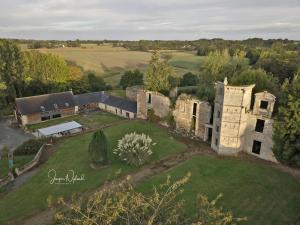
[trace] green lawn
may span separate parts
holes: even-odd
[[[138,190],[146,193],[151,189],[153,185],[157,185],[166,179],[168,173],[175,179],[182,177],[190,171],[192,175],[191,179],[185,187],[185,191],[183,197],[186,201],[188,215],[193,216],[195,209],[196,197],[198,193],[203,193],[213,200],[220,192],[224,195],[219,203],[224,209],[233,211],[234,216],[241,217],[248,216],[248,221],[241,224],[262,225],[274,225],[293,224],[300,214],[300,182],[290,175],[273,168],[268,165],[248,161],[236,158],[218,158],[210,156],[197,156],[190,160],[185,162],[173,169],[160,175],[148,180],[137,187]]]
[[[104,112],[103,112],[100,112],[96,113],[92,113],[85,115],[74,115],[66,117],[50,120],[36,124],[28,125],[27,128],[32,131],[37,129],[54,125],[61,123],[68,122],[73,120],[83,125],[84,127],[89,128],[97,128],[97,127],[124,119],[124,118],[108,113]]]
[[[14,156],[14,166],[19,168],[32,160],[34,160],[33,159],[35,155],[28,155],[24,156]],[[8,168],[8,160],[3,158],[0,161],[0,178],[3,177],[5,177],[8,173],[9,169]]]
[[[126,98],[126,91],[122,89],[113,89],[115,90],[110,90],[107,92],[111,95],[119,97]]]
[[[143,132],[150,135],[157,145],[153,146],[153,151],[152,160],[157,160],[169,154],[182,151],[186,149],[185,145],[173,139],[173,137],[169,136],[166,130],[158,127],[149,123],[137,122],[130,122],[132,123],[121,124],[108,128],[104,130],[109,140],[109,144],[111,164],[109,167],[99,170],[90,169],[87,150],[92,134],[90,133],[79,136],[72,137],[66,140],[62,143],[57,151],[42,167],[38,173],[25,184],[15,191],[11,192],[0,200],[0,224],[10,220],[30,215],[35,211],[46,209],[47,205],[46,200],[49,195],[56,197],[63,196],[69,196],[74,192],[82,192],[99,187],[104,182],[115,178],[118,171],[122,175],[136,170],[137,168],[127,165],[120,161],[116,156],[112,154],[112,150],[116,147],[118,140],[128,132]],[[49,184],[48,171],[55,168],[59,177],[65,176],[68,171],[73,169],[78,175],[85,174],[85,181],[78,182],[74,184],[66,185],[59,185]]]
[[[171,65],[176,68],[179,68],[191,71],[199,71],[201,66],[201,61],[202,61],[204,57],[200,56],[197,56],[194,54],[183,52],[182,53],[178,52],[179,53],[174,53],[173,56],[169,62],[170,64]]]

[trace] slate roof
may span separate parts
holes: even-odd
[[[23,115],[27,115],[31,114],[40,113],[44,111],[51,111],[59,109],[63,109],[68,108],[75,107],[75,103],[73,95],[74,94],[70,91],[66,92],[64,92],[48,94],[35,96],[19,98],[16,98],[16,105],[17,111]]]
[[[92,92],[90,93],[86,93],[82,94],[74,95],[74,98],[76,105],[80,106],[92,103],[96,103],[101,102],[101,98],[102,98],[104,94],[105,96],[104,92]]]
[[[27,115],[32,114],[39,113],[43,112],[42,107],[46,110],[43,111],[53,111],[57,109],[60,109],[72,107],[79,106],[92,103],[103,103],[107,105],[119,108],[133,113],[137,113],[137,103],[133,101],[118,97],[109,95],[104,92],[95,92],[75,95],[71,91],[67,92],[55,93],[50,94],[35,96],[20,98],[16,98],[16,105],[17,111],[23,115]],[[57,108],[54,106],[57,105]]]
[[[105,96],[107,97],[103,97],[102,100],[105,100],[101,102],[108,105],[119,108],[133,113],[137,113],[137,103],[133,101],[126,99],[114,96],[108,95]]]

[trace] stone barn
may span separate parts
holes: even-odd
[[[39,122],[61,117],[63,117],[75,114],[75,103],[72,91],[56,93],[35,96],[19,98],[15,98],[15,115],[19,123],[23,126],[30,124],[39,123]]]

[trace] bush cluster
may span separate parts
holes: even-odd
[[[45,143],[49,140],[46,138],[41,138],[37,139],[31,139],[27,141],[26,141],[15,149],[14,154],[15,156],[20,155],[32,155],[37,153],[44,143]]]
[[[118,155],[122,161],[124,161],[129,164],[132,165],[136,166],[140,166],[146,163],[149,159],[152,154],[151,146],[156,144],[152,143],[152,139],[148,136],[144,134],[138,134],[134,132],[134,133],[127,134],[121,139],[118,142],[117,148],[114,150],[114,154]]]

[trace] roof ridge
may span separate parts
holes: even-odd
[[[30,96],[24,97],[16,98],[16,100],[26,99],[31,98],[42,97],[40,96],[54,95],[66,93],[72,93],[70,94],[74,95],[72,91],[64,91],[66,92],[61,92],[51,93],[39,95]]]

